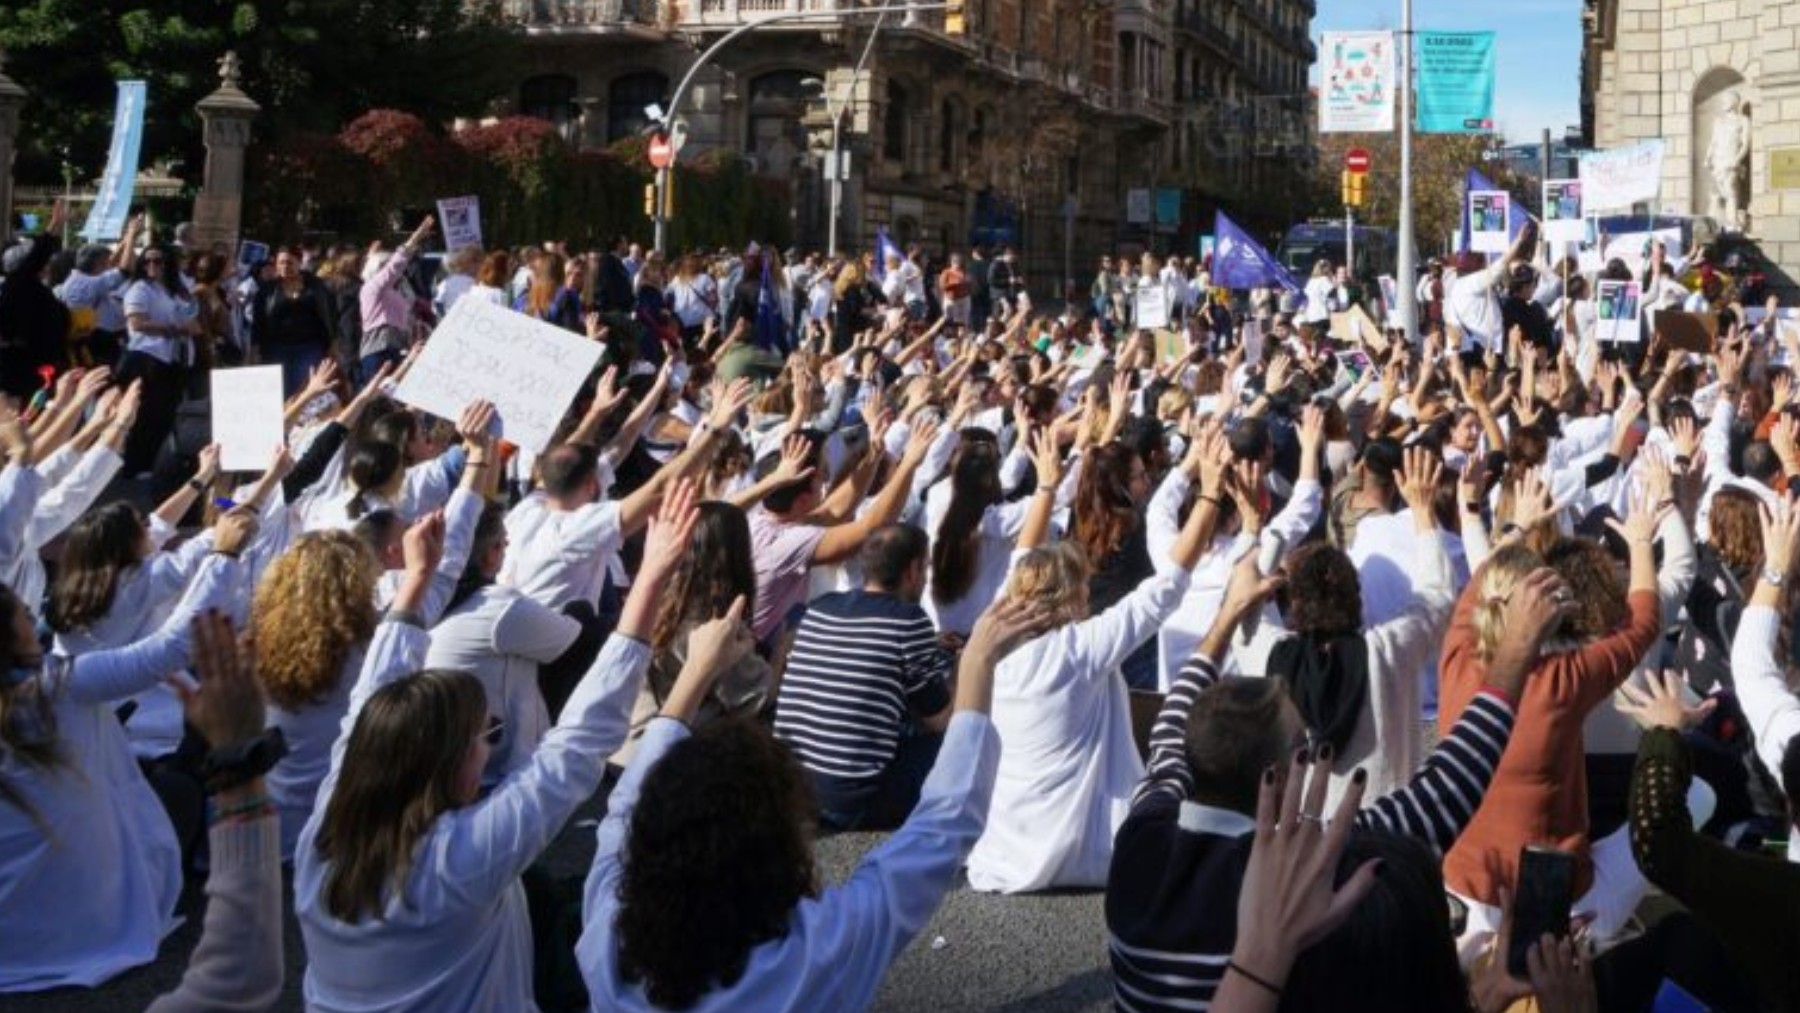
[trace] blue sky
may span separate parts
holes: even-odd
[[[1547,126],[1558,139],[1566,127],[1579,124],[1580,13],[1582,0],[1512,0],[1484,3],[1473,0],[1414,0],[1414,28],[1420,30],[1496,30],[1496,118],[1500,129],[1511,142],[1535,141]],[[1320,0],[1312,30],[1399,29],[1400,0]]]

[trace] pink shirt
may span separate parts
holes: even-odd
[[[410,331],[412,314],[412,297],[396,284],[410,261],[410,251],[404,246],[387,258],[380,269],[362,285],[359,295],[359,301],[363,328],[366,333],[381,327],[393,327],[404,333]]]
[[[748,516],[757,587],[757,596],[753,619],[753,633],[759,642],[766,641],[780,626],[783,620],[794,607],[805,602],[813,554],[825,534],[825,528],[804,524],[784,522],[762,507],[756,507]]]

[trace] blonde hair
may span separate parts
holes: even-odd
[[[1042,605],[1063,622],[1074,621],[1082,617],[1078,612],[1085,608],[1090,570],[1086,555],[1079,545],[1067,541],[1053,543],[1030,550],[1020,559],[1008,580],[1006,593],[1009,598],[1019,599]]]
[[[453,250],[444,258],[443,267],[447,274],[474,276],[483,261],[483,251],[480,246],[472,243],[460,246]]]
[[[1476,636],[1477,657],[1484,662],[1492,659],[1505,633],[1503,618],[1506,601],[1528,575],[1546,564],[1536,552],[1521,545],[1508,545],[1494,552],[1480,572],[1476,591],[1478,598],[1471,620]]]
[[[1183,387],[1171,386],[1163,391],[1157,401],[1157,415],[1164,420],[1176,420],[1194,404],[1194,395]]]
[[[290,710],[325,700],[336,686],[351,650],[368,642],[377,622],[373,593],[379,576],[378,563],[364,543],[347,531],[322,531],[305,535],[271,564],[255,589],[250,624],[257,647],[257,673],[272,703]]]

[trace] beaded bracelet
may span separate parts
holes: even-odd
[[[259,794],[232,805],[220,807],[213,798],[209,797],[207,803],[208,826],[226,821],[275,815],[275,809],[268,796]]]

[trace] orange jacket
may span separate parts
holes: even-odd
[[[1523,685],[1514,732],[1477,814],[1445,858],[1445,885],[1458,894],[1491,904],[1499,904],[1499,885],[1515,886],[1519,852],[1526,845],[1544,845],[1577,853],[1575,896],[1585,894],[1593,878],[1588,848],[1587,792],[1582,731],[1586,715],[1622,683],[1651,646],[1661,627],[1656,591],[1643,589],[1628,595],[1629,619],[1619,630],[1572,650],[1542,655]],[[1440,666],[1439,734],[1446,734],[1483,686],[1486,664],[1476,657],[1477,640],[1471,619],[1482,577],[1478,573],[1458,601],[1444,644]]]

